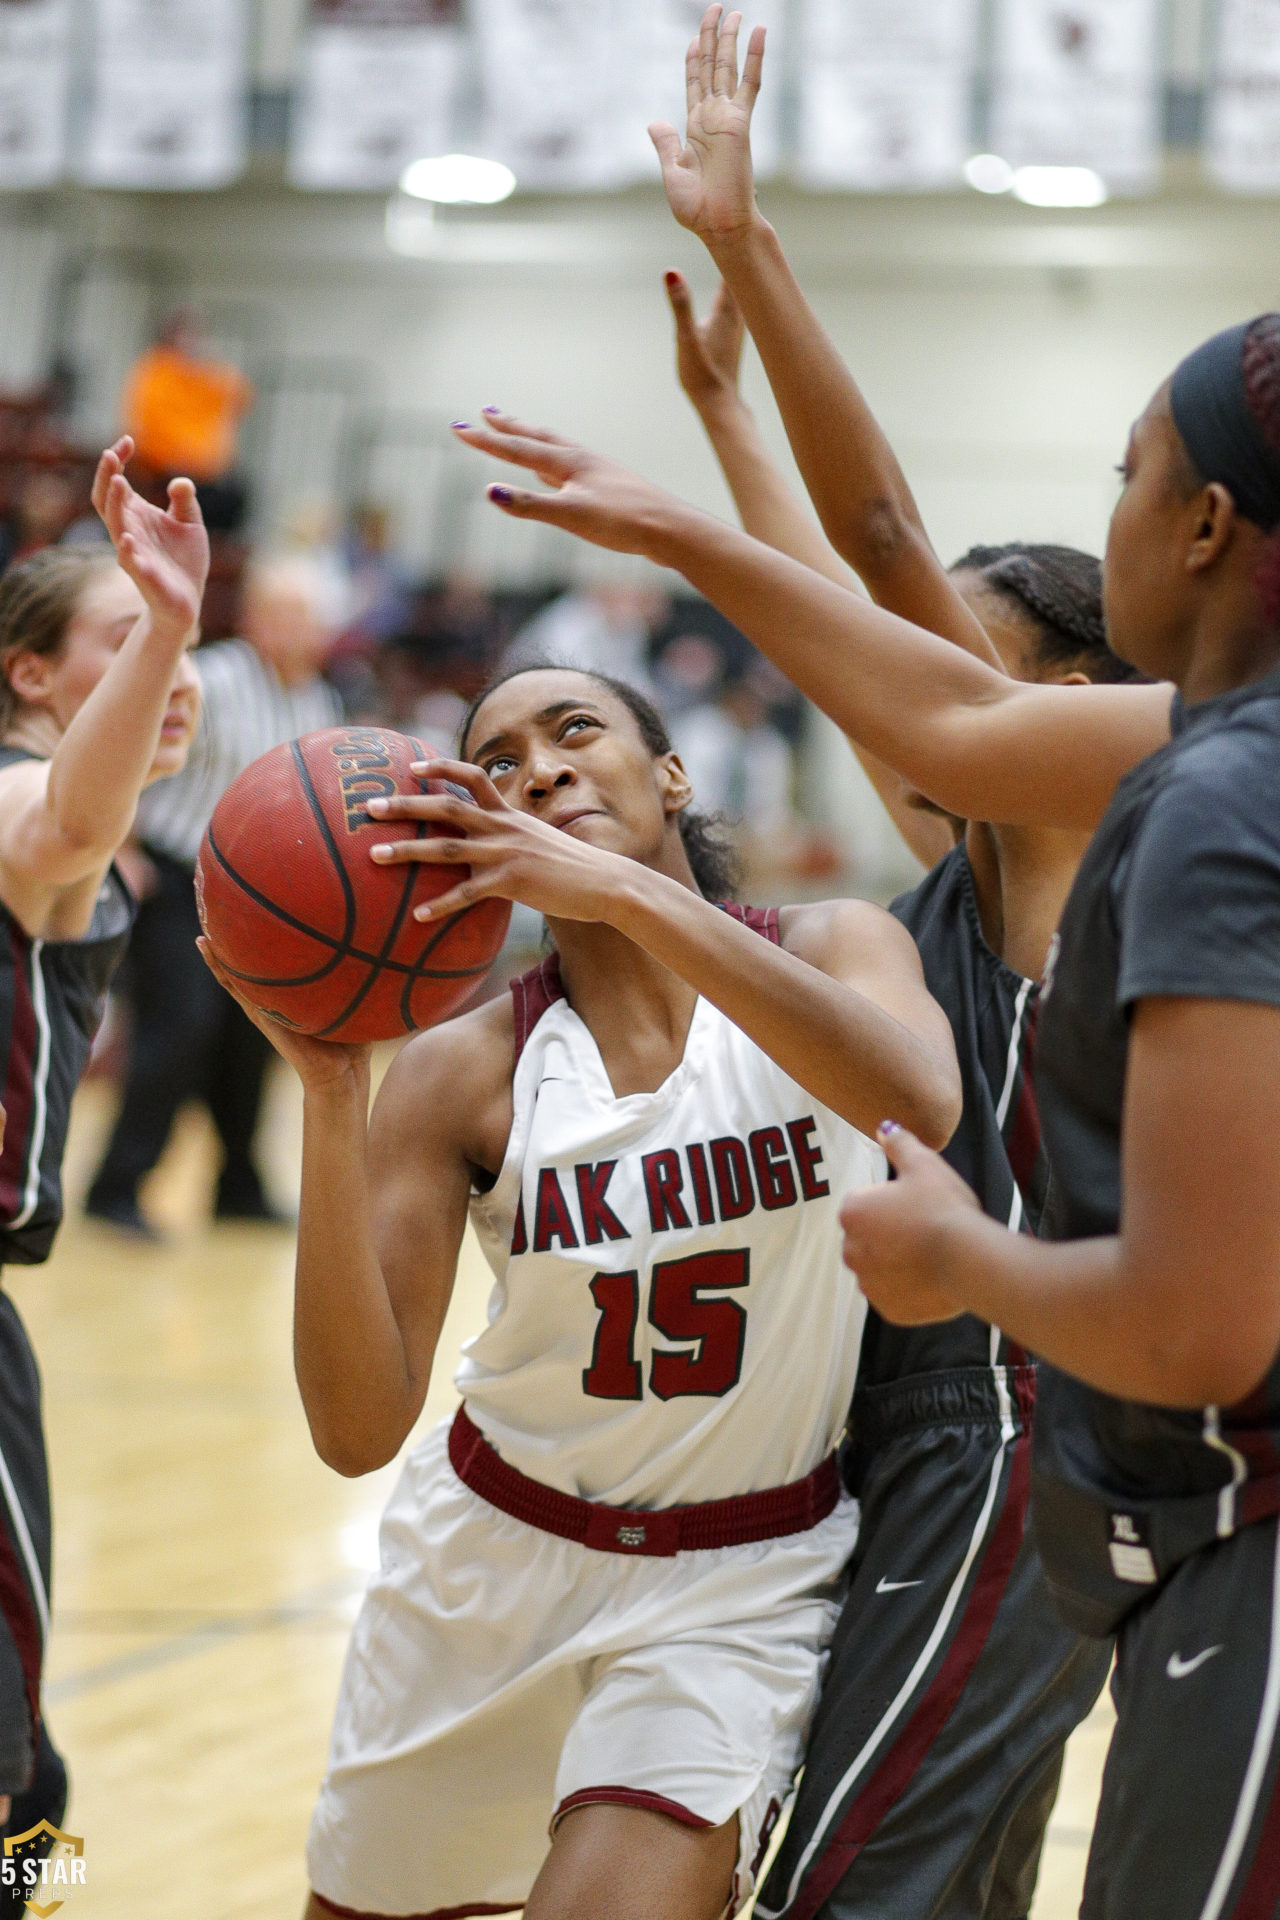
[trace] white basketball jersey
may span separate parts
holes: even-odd
[[[485,1331],[465,1345],[456,1380],[472,1418],[506,1462],[532,1478],[574,1496],[621,1506],[655,1508],[746,1494],[803,1478],[832,1450],[847,1419],[866,1305],[842,1259],[837,1207],[844,1194],[886,1177],[880,1148],[799,1086],[713,1004],[699,998],[681,1062],[657,1091],[615,1097],[594,1038],[562,996],[554,959],[516,985],[518,1056],[513,1087],[513,1124],[503,1167],[491,1191],[471,1197],[472,1220],[496,1278]]]

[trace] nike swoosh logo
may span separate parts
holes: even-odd
[[[875,1590],[877,1594],[885,1594],[904,1589],[917,1587],[924,1583],[920,1580],[904,1581],[889,1581],[882,1577],[879,1581]]]
[[[1210,1659],[1224,1650],[1223,1645],[1214,1645],[1186,1661],[1177,1653],[1172,1654],[1167,1662],[1166,1673],[1170,1679],[1179,1680],[1193,1673]]]

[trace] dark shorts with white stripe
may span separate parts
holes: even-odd
[[[1109,1670],[1111,1644],[1083,1638],[1066,1627],[1053,1608],[1026,1524],[1033,1369],[964,1368],[858,1391],[846,1474],[862,1502],[862,1527],[791,1823],[755,1910],[766,1920],[1023,1920],[1029,1909],[1067,1737],[1095,1703]]]
[[[31,1344],[11,1298],[0,1288],[0,1794],[17,1794],[30,1784],[36,1760],[40,1685],[50,1572],[51,1528],[48,1477],[42,1421],[40,1380]]]
[[[1126,1617],[1119,1630],[1113,1692],[1119,1718],[1107,1759],[1080,1920],[1277,1920],[1280,1903],[1280,1522],[1270,1517],[1184,1560],[1155,1595]]]

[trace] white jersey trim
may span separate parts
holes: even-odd
[[[9,1224],[9,1232],[25,1227],[34,1215],[40,1196],[41,1168],[48,1117],[48,1086],[52,1038],[42,960],[44,940],[36,938],[31,945],[31,984],[38,1039],[36,1064],[33,1079],[33,1116],[21,1210]]]
[[[26,1567],[40,1622],[42,1642],[47,1643],[50,1627],[50,1615],[49,1602],[34,1545],[8,1464],[0,1448],[0,1483]]]
[[[1221,1434],[1220,1413],[1217,1406],[1209,1406],[1204,1409],[1203,1437],[1207,1446],[1223,1454],[1230,1464],[1231,1477],[1219,1492],[1217,1523],[1218,1538],[1229,1538],[1236,1530],[1236,1498],[1238,1489],[1248,1478],[1247,1463],[1242,1455],[1225,1440]]]
[[[997,1125],[1003,1128],[1012,1098],[1020,1058],[1025,1010],[1034,982],[1026,977],[1019,989],[1015,1003],[1014,1018],[1011,1030],[1006,1063],[1006,1074],[996,1111]]]
[[[1220,1920],[1251,1830],[1272,1751],[1280,1709],[1280,1523],[1276,1527],[1276,1555],[1274,1563],[1269,1658],[1258,1723],[1237,1806],[1222,1856],[1199,1920]]]
[[[995,1507],[1008,1447],[1014,1436],[1012,1409],[1004,1380],[1005,1368],[995,1368],[999,1384],[1001,1412],[1001,1442],[994,1456],[986,1495],[965,1555],[932,1630],[902,1688],[829,1797],[811,1839],[797,1865],[781,1908],[767,1908],[757,1901],[755,1912],[764,1920],[774,1920],[793,1905],[805,1877],[856,1781],[869,1765],[920,1686],[957,1610],[970,1572],[986,1538]]]

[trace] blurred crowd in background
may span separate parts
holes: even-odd
[[[237,468],[237,437],[254,395],[241,371],[206,354],[197,311],[185,307],[172,314],[156,343],[135,362],[120,397],[119,424],[136,442],[129,475],[140,491],[161,500],[167,480],[179,472],[195,479],[214,551],[203,623],[203,644],[245,637],[246,583],[257,569],[287,565],[293,592],[278,597],[271,618],[304,621],[315,629],[309,644],[347,719],[396,727],[449,752],[463,708],[490,675],[513,658],[547,658],[587,666],[632,680],[660,700],[703,807],[739,821],[747,863],[803,874],[825,870],[831,856],[806,833],[795,807],[795,754],[803,726],[803,705],[788,683],[707,603],[607,579],[587,589],[495,593],[463,573],[416,580],[397,562],[391,512],[374,499],[357,504],[344,521],[321,501],[304,501],[264,540],[251,545],[249,492]],[[28,397],[0,396],[0,569],[51,543],[105,538],[87,500],[96,450],[70,446],[59,429],[60,395],[52,388]]]
[[[393,727],[451,754],[465,708],[492,675],[516,661],[568,663],[626,679],[658,700],[703,810],[727,817],[738,840],[749,891],[771,898],[828,881],[841,862],[823,835],[805,823],[795,803],[805,710],[794,690],[708,603],[622,578],[541,591],[495,591],[463,572],[415,579],[399,560],[391,510],[370,499],[343,517],[319,501],[302,502],[266,538],[252,538],[252,500],[238,461],[239,431],[255,400],[249,380],[206,347],[198,311],[181,308],[130,369],[119,398],[119,426],[136,444],[129,475],[137,489],[159,502],[176,473],[194,478],[211,539],[212,559],[197,659],[205,699],[200,731],[185,771],[144,794],[135,840],[120,859],[141,907],[127,966],[98,1050],[98,1069],[122,1079],[122,1107],[87,1201],[89,1213],[137,1236],[156,1237],[139,1195],[187,1101],[203,1103],[219,1138],[222,1165],[212,1201],[216,1218],[276,1220],[254,1150],[270,1050],[199,960],[193,877],[199,845],[218,799],[242,769],[276,743],[342,720]],[[106,539],[88,500],[96,450],[72,444],[62,426],[67,398],[55,382],[36,395],[0,397],[0,571],[47,545]],[[501,970],[504,981],[541,941],[537,916],[518,908]]]

